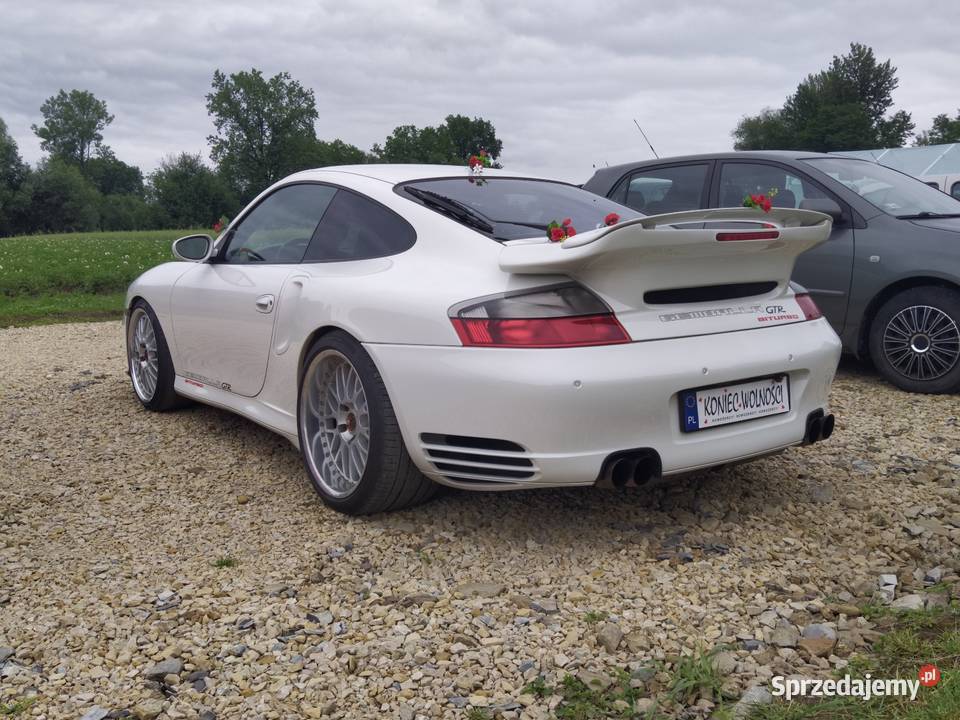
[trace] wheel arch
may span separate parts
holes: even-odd
[[[339,331],[346,334],[358,343],[362,342],[355,335],[345,328],[336,325],[328,324],[319,327],[310,332],[305,338],[301,346],[297,364],[297,378],[298,386],[302,382],[305,360],[310,350],[317,341],[323,337],[331,333]]]
[[[857,345],[857,356],[864,358],[870,358],[869,340],[872,323],[882,305],[896,295],[907,290],[924,287],[938,287],[960,292],[960,285],[945,278],[927,275],[922,275],[900,279],[886,286],[871,299],[863,313]]]

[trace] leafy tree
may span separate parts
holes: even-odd
[[[293,171],[302,168],[303,157],[309,153],[316,140],[313,122],[318,118],[313,91],[305,88],[284,71],[266,80],[258,69],[227,75],[218,70],[214,73],[211,92],[206,96],[207,108],[215,126],[215,134],[207,137],[211,148],[211,157],[234,188],[246,199]]]
[[[472,119],[461,115],[448,115],[440,126],[419,128],[413,125],[398,126],[386,139],[383,145],[374,145],[373,155],[381,162],[406,163],[466,164],[469,156],[484,148],[495,159],[502,150],[502,142],[497,138],[495,129],[492,123],[481,118]]]
[[[919,146],[941,144],[956,143],[960,142],[960,111],[958,111],[957,117],[953,120],[946,114],[942,114],[938,115],[933,119],[931,128],[929,130],[922,132],[917,136],[915,144]]]
[[[149,206],[142,197],[131,194],[110,194],[103,196],[100,207],[100,229],[104,231],[136,230],[153,229],[158,226],[158,216],[154,209]]]
[[[9,135],[5,122],[0,118],[0,236],[12,234],[13,230],[13,203],[15,196],[28,174],[28,168],[23,162],[19,154],[15,140]]]
[[[99,155],[88,160],[84,169],[85,174],[103,195],[133,195],[143,199],[144,191],[143,175],[139,168],[120,161],[108,148]]]
[[[58,94],[47,99],[40,108],[45,121],[42,126],[32,125],[32,129],[41,140],[41,148],[55,158],[84,167],[94,149],[104,150],[102,131],[115,119],[108,113],[106,103],[97,99],[90,91],[72,90],[68,93],[61,89]]]
[[[779,110],[766,109],[756,116],[742,118],[733,132],[736,149],[793,149],[819,151],[849,150],[901,146],[915,127],[908,112],[902,111],[887,115],[893,103],[892,94],[897,87],[896,69],[890,61],[878,62],[871,48],[854,42],[848,54],[834,57],[828,69],[806,77]]]
[[[363,164],[371,161],[371,157],[361,149],[353,145],[346,143],[339,139],[329,141],[316,140],[304,153],[299,164],[295,169],[305,169],[338,165]]]
[[[238,203],[235,196],[224,179],[205,165],[200,155],[182,154],[163,159],[159,168],[150,176],[149,191],[151,202],[156,206],[159,213],[158,223],[168,226],[184,228],[202,226],[210,226],[223,215],[233,215],[238,209]]]
[[[22,214],[18,222],[20,231],[37,232],[55,232],[93,231],[99,229],[99,211],[101,196],[90,180],[85,177],[77,167],[57,159],[50,159],[44,163],[32,174],[21,190],[23,196],[18,199]]]

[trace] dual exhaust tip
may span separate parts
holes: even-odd
[[[638,449],[615,453],[607,458],[596,483],[597,487],[616,488],[640,488],[652,484],[662,477],[662,464],[658,453],[651,449]]]
[[[806,424],[806,430],[804,438],[804,443],[808,445],[819,441],[828,439],[833,433],[835,425],[835,419],[833,413],[825,416],[823,410],[816,410],[808,416]]]

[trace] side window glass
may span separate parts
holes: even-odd
[[[787,208],[802,208],[805,200],[826,199],[827,195],[809,180],[794,174],[778,166],[762,164],[740,163],[724,163],[721,170],[719,196],[719,207],[741,207],[745,196],[749,194],[766,194],[775,191],[772,203],[774,207]]]
[[[951,196],[957,199],[960,199],[960,181],[953,183],[951,190]]]
[[[633,174],[628,181],[623,183],[623,198],[616,201],[649,215],[698,209],[700,207],[709,164],[695,164],[644,170]]]
[[[304,263],[346,261],[380,257],[397,254],[414,246],[416,236],[413,227],[398,215],[380,204],[349,191],[340,189],[335,196],[312,238],[303,260]]]
[[[336,193],[336,188],[314,184],[284,186],[260,202],[241,222],[232,235],[224,255],[224,261],[234,264],[255,263],[300,263],[316,228]]]

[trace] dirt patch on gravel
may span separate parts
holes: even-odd
[[[531,680],[627,669],[635,686],[661,703],[675,656],[721,645],[730,647],[722,661],[729,698],[778,674],[831,672],[872,639],[872,626],[852,608],[876,595],[879,574],[897,575],[896,597],[956,580],[960,518],[960,410],[956,396],[912,396],[896,391],[860,368],[842,369],[832,393],[838,429],[829,441],[750,464],[679,480],[660,492],[642,494],[587,489],[490,494],[450,493],[416,510],[363,519],[345,518],[323,507],[310,488],[297,453],[286,441],[240,418],[203,406],[161,415],[145,412],[134,399],[126,376],[119,322],[0,330],[0,705],[35,694],[29,713],[53,719],[126,710],[139,717],[285,718],[290,717],[462,717],[471,705],[508,718],[547,718],[558,700],[522,692]],[[825,624],[839,636],[816,634],[805,644],[796,636],[815,624]],[[716,697],[701,699],[688,713],[709,715]]]

